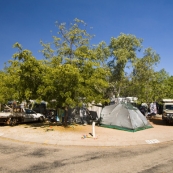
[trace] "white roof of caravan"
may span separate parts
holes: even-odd
[[[163,99],[162,102],[170,103],[173,102],[173,99]]]

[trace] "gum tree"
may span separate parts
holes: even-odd
[[[136,60],[137,59],[136,54],[136,52],[140,50],[142,41],[142,39],[137,38],[133,35],[127,34],[127,35],[122,33],[121,35],[116,38],[112,37],[109,46],[111,54],[111,59],[108,63],[109,67],[111,68],[112,76],[110,79],[110,81],[114,94],[115,92],[117,97],[118,96],[120,95],[122,90],[123,90],[127,87],[126,84],[129,79],[125,71],[125,68],[131,63],[133,64]]]
[[[134,68],[133,71],[132,76],[133,90],[137,95],[140,100],[148,103],[155,100],[158,97],[155,95],[159,94],[156,92],[158,87],[156,87],[157,85],[163,77],[166,77],[164,71],[159,72],[155,72],[155,66],[159,63],[160,59],[160,57],[152,48],[148,48],[144,51],[144,55],[143,57],[138,59],[134,64]]]
[[[108,86],[107,78],[110,74],[108,69],[104,62],[108,59],[109,53],[109,49],[106,44],[102,42],[94,46],[90,46],[90,40],[94,37],[87,33],[86,29],[86,25],[83,20],[75,19],[73,24],[72,22],[69,27],[64,23],[56,23],[58,30],[58,35],[53,37],[53,43],[46,44],[41,41],[43,48],[42,52],[46,59],[47,60],[48,70],[44,78],[44,86],[40,89],[40,93],[44,93],[46,98],[50,99],[55,99],[58,106],[64,106],[68,109],[69,106],[79,106],[83,103],[87,104],[92,102],[99,103],[105,101],[104,96],[105,90]]]

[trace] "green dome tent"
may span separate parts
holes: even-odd
[[[103,127],[118,129],[122,130],[131,131],[133,132],[149,128],[153,128],[152,127],[144,115],[135,107],[129,103],[119,103],[113,105],[105,106],[102,110],[101,114],[101,118],[100,125]]]

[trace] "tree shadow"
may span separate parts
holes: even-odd
[[[154,117],[149,118],[147,119],[154,124],[164,126],[170,126],[168,125],[172,126],[173,124],[173,123],[167,124],[169,123],[165,123],[167,122],[161,119],[163,118]]]
[[[51,122],[47,121],[45,122],[37,122],[23,123],[20,125],[25,125],[25,128],[30,128],[28,127],[35,128],[48,128],[54,126],[59,126],[63,125],[59,122]]]

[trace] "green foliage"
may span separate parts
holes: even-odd
[[[162,76],[163,78],[165,77],[165,73],[162,72],[164,71],[159,72],[155,72],[154,68],[159,62],[160,58],[158,54],[150,48],[148,48],[144,51],[144,55],[143,58],[140,58],[136,60],[137,61],[133,63],[134,67],[131,78],[132,78],[133,87],[135,92],[132,94],[136,94],[134,95],[138,96],[139,100],[144,101],[148,103],[154,101],[155,101],[158,99],[156,95],[157,87],[158,89],[157,85],[159,85],[161,78]]]
[[[127,34],[121,34],[116,38],[112,37],[109,46],[103,41],[94,46],[89,43],[94,36],[85,31],[87,26],[85,22],[76,18],[70,25],[56,22],[58,32],[53,38],[52,43],[45,43],[41,40],[41,44],[44,49],[41,51],[45,58],[44,60],[38,60],[33,56],[31,51],[27,50],[23,50],[22,45],[17,42],[12,46],[18,50],[13,56],[13,59],[9,61],[9,66],[6,66],[3,71],[0,71],[0,103],[4,103],[10,100],[30,100],[28,99],[47,100],[50,104],[53,99],[54,101],[52,105],[68,107],[69,106],[79,106],[83,103],[90,103],[94,101],[96,103],[105,102],[108,97],[113,94],[117,96],[134,96],[138,97],[139,101],[144,102],[158,101],[164,98],[173,98],[173,77],[168,75],[166,71],[163,69],[158,72],[154,70],[160,60],[160,56],[150,48],[145,49],[142,59],[137,57],[137,51],[140,51],[142,44],[142,40],[133,35]],[[126,69],[129,65],[132,72],[133,73],[127,74]]]
[[[164,93],[164,97],[162,98],[173,98],[173,76],[169,76],[171,77],[168,77],[164,80],[165,81],[161,83],[161,87],[165,89],[161,92],[163,96]]]
[[[13,70],[11,69],[8,71],[1,71],[0,74],[0,89],[1,87],[0,94],[0,103],[5,103],[10,100],[17,99],[19,95],[19,93],[17,89],[18,88],[18,84],[19,78],[14,74],[13,74],[16,70],[14,67]]]
[[[18,49],[18,52],[13,55],[13,58],[14,60],[9,61],[10,65],[7,69],[8,75],[9,73],[11,77],[10,78],[14,80],[12,81],[11,82],[12,85],[13,83],[14,93],[16,93],[16,98],[13,98],[21,101],[22,100],[36,99],[39,97],[37,93],[39,86],[43,83],[42,80],[45,71],[44,70],[44,66],[42,61],[38,61],[34,56],[33,58],[32,52],[28,50],[22,50],[22,46],[18,43],[15,43],[13,47]]]
[[[122,33],[121,35],[116,38],[111,37],[110,47],[112,56],[117,60],[117,63],[127,64],[128,60],[132,62],[136,59],[136,51],[139,50],[140,50],[142,41],[142,39],[139,39],[137,38],[133,35],[127,34],[127,35]]]
[[[110,48],[111,56],[113,57],[108,63],[109,67],[110,67],[112,72],[112,76],[110,79],[111,85],[112,85],[114,89],[113,93],[114,91],[118,97],[121,93],[122,87],[126,85],[125,84],[127,79],[127,77],[125,73],[125,68],[128,62],[134,63],[136,60],[136,51],[139,51],[141,47],[142,39],[139,39],[137,38],[133,35],[127,34],[129,35],[123,34],[119,34],[121,35],[116,38],[111,38],[111,41],[109,46]]]
[[[104,98],[104,94],[105,90],[108,86],[107,77],[110,75],[109,70],[105,65],[105,62],[110,54],[108,46],[103,42],[99,43],[97,46],[89,47],[90,40],[93,36],[87,33],[85,29],[86,24],[81,20],[75,19],[73,25],[72,23],[68,29],[64,23],[61,24],[56,23],[58,30],[58,36],[53,36],[53,44],[45,44],[41,41],[43,48],[42,52],[45,57],[49,62],[49,72],[44,77],[44,85],[39,91],[45,94],[43,97],[56,100],[58,105],[63,106],[67,105],[74,106],[79,105],[81,101],[86,103],[90,103],[94,101],[97,103],[105,101]],[[51,48],[51,45],[56,49]]]

